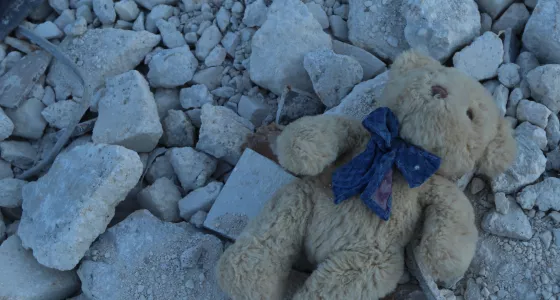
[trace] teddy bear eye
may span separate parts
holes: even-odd
[[[443,99],[447,98],[448,94],[447,90],[443,87],[439,85],[435,85],[431,87],[432,95],[432,96],[436,96],[436,95]]]
[[[466,113],[470,120],[472,121],[473,119],[473,113],[472,109],[469,108]]]

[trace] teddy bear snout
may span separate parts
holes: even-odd
[[[443,87],[439,85],[435,85],[431,87],[432,95],[432,96],[436,96],[437,94],[440,98],[444,99],[447,98],[448,94],[447,90]]]

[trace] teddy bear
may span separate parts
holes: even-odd
[[[416,50],[408,50],[396,58],[389,71],[389,79],[376,108],[362,121],[335,115],[322,115],[303,117],[287,125],[276,139],[275,151],[281,166],[299,178],[282,187],[267,201],[259,215],[250,222],[236,240],[222,255],[216,268],[219,286],[233,299],[272,300],[285,298],[287,279],[293,265],[302,253],[316,267],[292,298],[297,300],[362,299],[380,299],[394,291],[405,269],[405,248],[418,230],[420,235],[416,254],[435,281],[463,276],[474,255],[478,237],[473,206],[453,181],[472,170],[489,178],[504,172],[516,158],[516,146],[510,123],[502,117],[492,97],[480,83],[453,67],[448,67]]]

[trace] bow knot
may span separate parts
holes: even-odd
[[[398,128],[399,124],[397,118],[389,108],[383,107],[377,109],[371,113],[363,120],[362,124],[371,134],[371,138],[364,151],[334,172],[332,178],[332,187],[335,198],[335,205],[359,193],[363,202],[383,220],[388,220],[391,212],[392,196],[392,184],[393,166],[396,166],[408,183],[411,188],[420,186],[437,171],[441,162],[440,158],[426,151],[408,143],[398,137]]]

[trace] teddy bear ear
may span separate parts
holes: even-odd
[[[517,152],[517,147],[515,139],[513,137],[512,130],[509,122],[503,118],[501,118],[498,124],[498,129],[497,134],[487,147],[485,152],[478,164],[478,172],[492,178],[506,171],[511,165],[516,158]]]
[[[403,74],[413,69],[424,67],[430,65],[441,66],[441,63],[428,55],[417,49],[412,49],[403,52],[397,57],[391,67],[391,72],[397,76]]]

